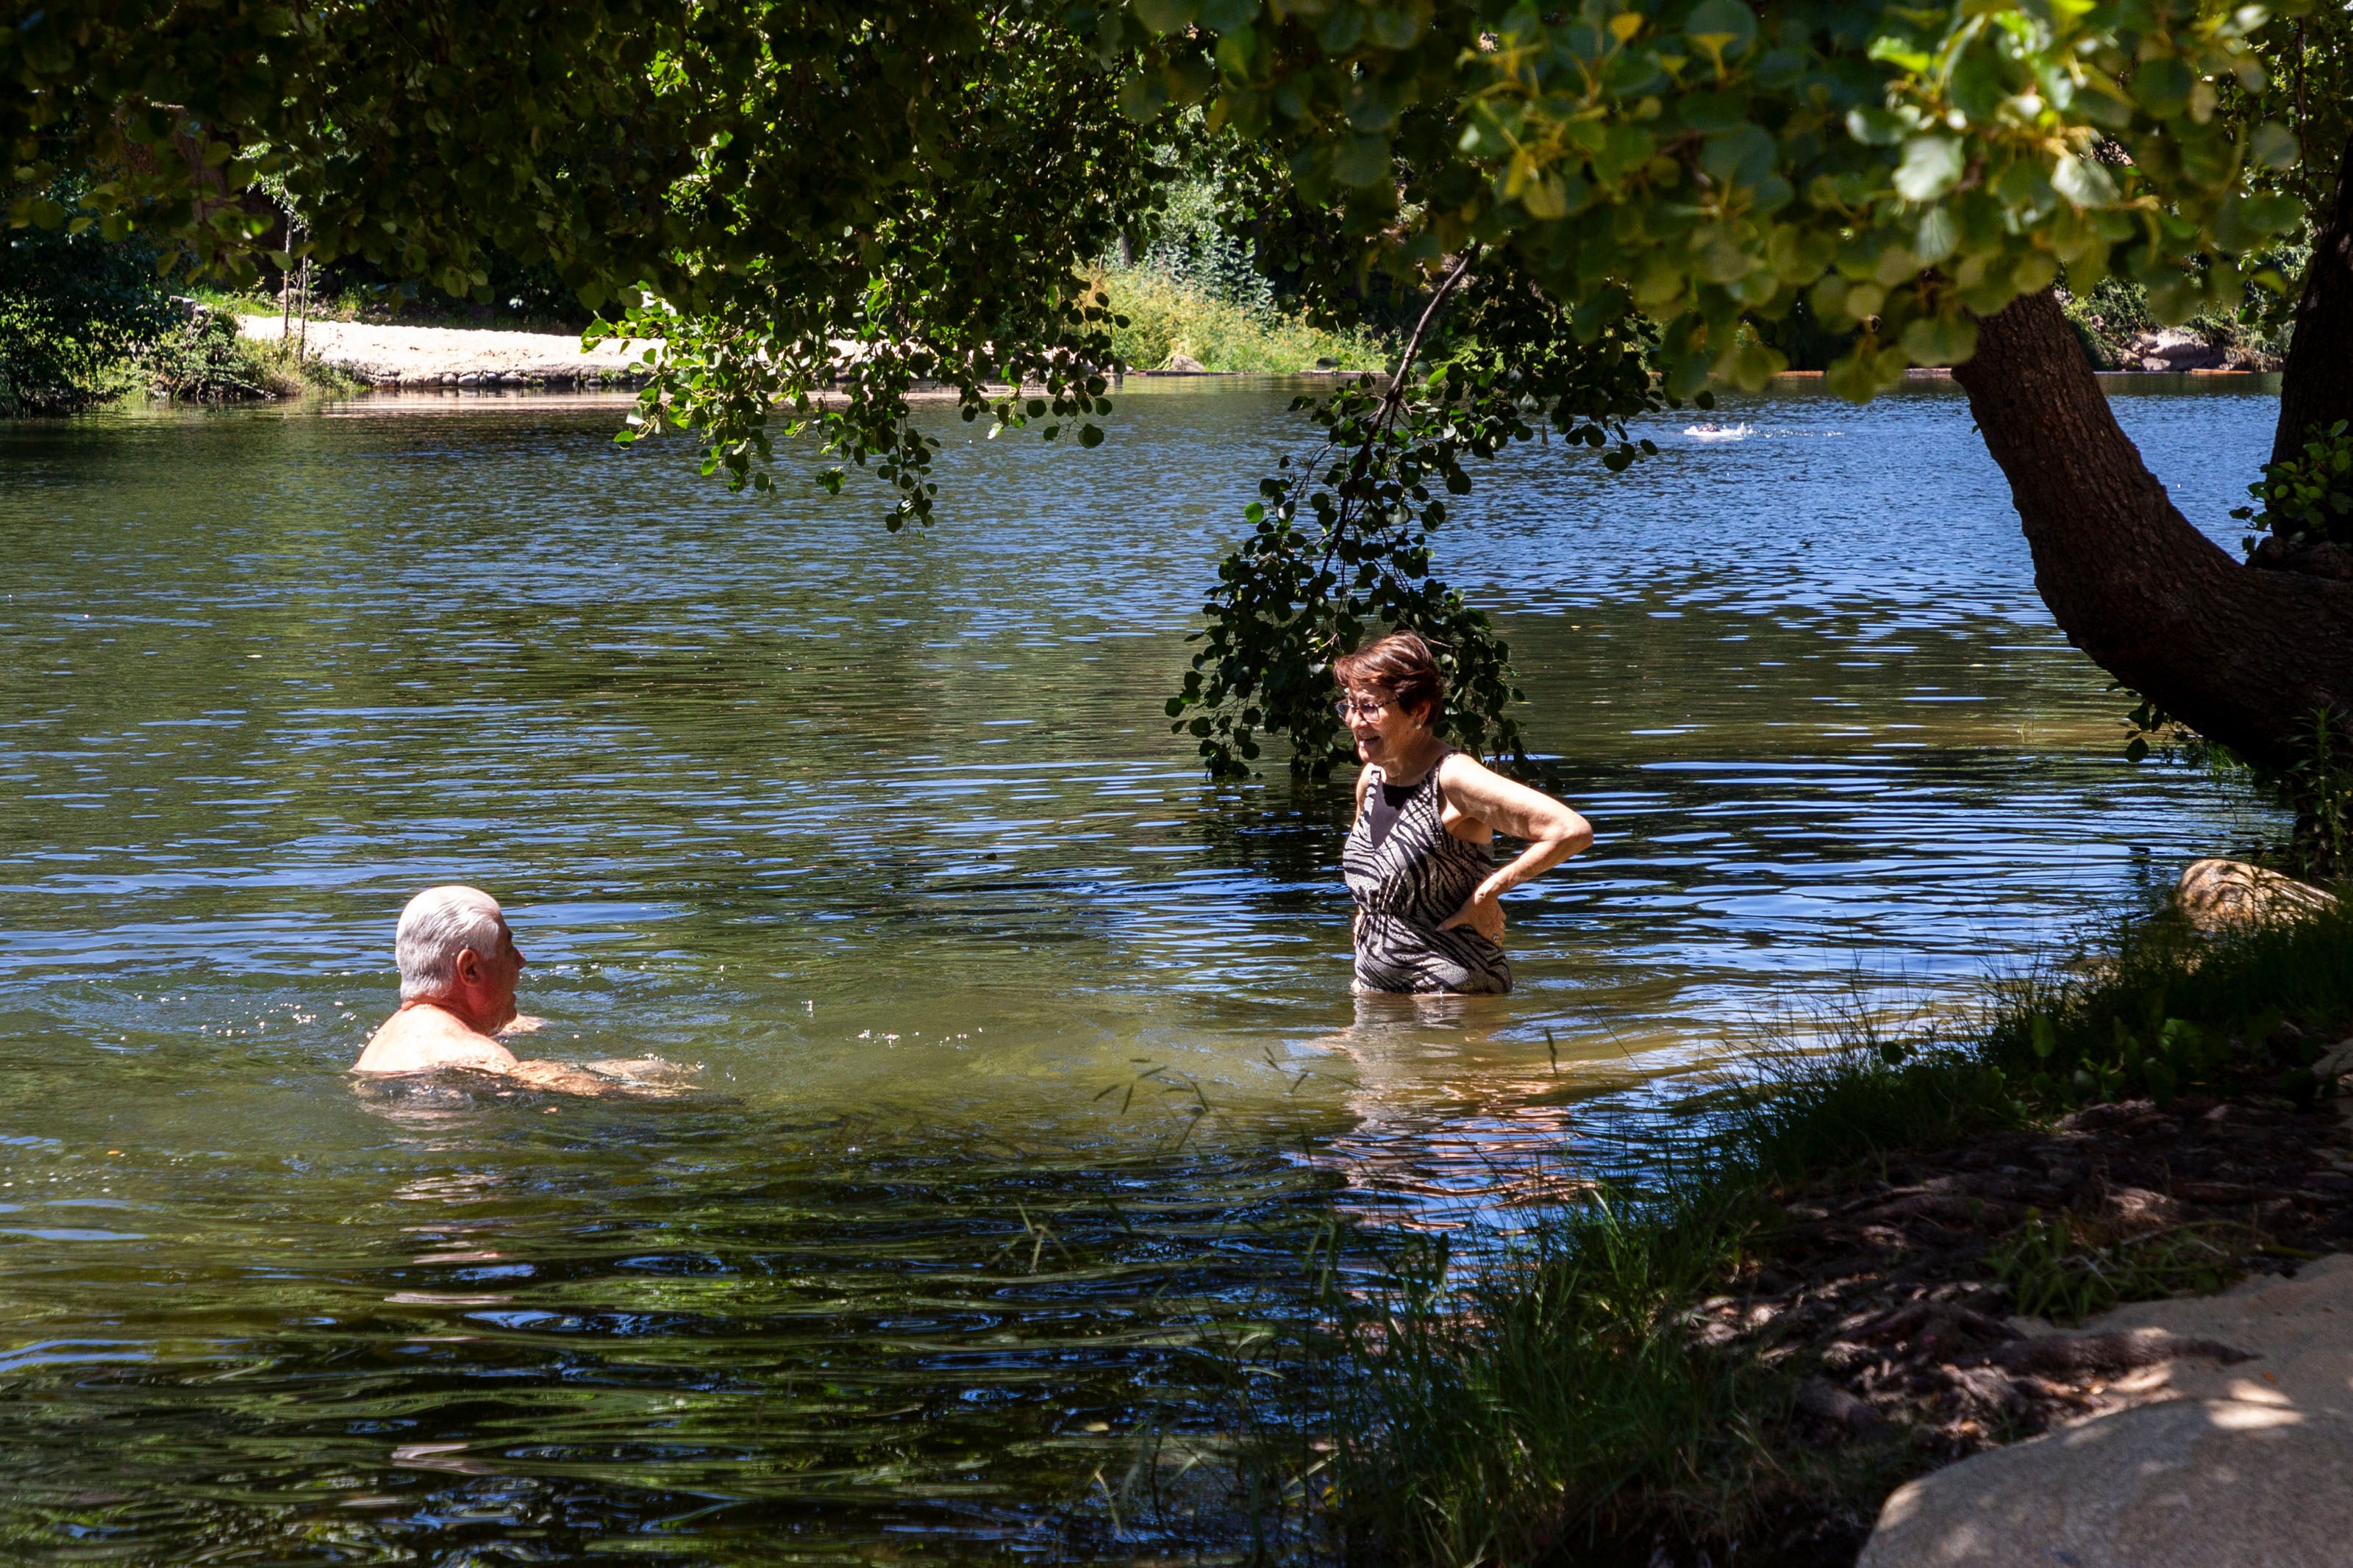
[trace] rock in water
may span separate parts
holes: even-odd
[[[2341,1415],[2253,1399],[2171,1400],[2118,1413],[2031,1442],[1983,1453],[1899,1488],[1887,1501],[1856,1568],[2323,1568],[2346,1563],[2353,1542],[2353,1424]]]
[[[2153,332],[2136,333],[2126,345],[2128,353],[2140,358],[2143,368],[2151,371],[2181,371],[2219,368],[2225,363],[2224,352],[2211,345],[2202,335],[2185,328],[2165,328]]]
[[[2254,865],[2220,858],[2195,861],[2183,871],[2174,895],[2175,902],[2197,930],[2210,931],[2238,926],[2298,920],[2337,906],[2337,899],[2325,890]]]
[[[1176,374],[1206,374],[1206,368],[1201,363],[1190,356],[1180,353],[1175,353],[1170,355],[1163,366],[1164,373]]]

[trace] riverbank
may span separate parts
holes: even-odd
[[[1339,1429],[1362,1434],[1338,1455],[1347,1528],[1404,1557],[1450,1560],[1789,1563],[2042,1561],[2042,1547],[2083,1552],[2082,1523],[2112,1482],[2083,1433],[2098,1421],[2214,1422],[2215,1380],[2277,1405],[2290,1370],[2274,1342],[2199,1330],[2239,1295],[2186,1301],[2179,1330],[2143,1300],[2298,1288],[2302,1272],[2353,1247],[2353,1140],[2335,1105],[2339,1041],[2353,1032],[2353,920],[2337,909],[2304,922],[2200,939],[2169,917],[2124,931],[2082,980],[2019,987],[1971,1029],[1904,1042],[1855,1033],[1836,1051],[1755,1066],[1688,1109],[1688,1131],[1646,1185],[1602,1181],[1467,1271],[1409,1246],[1392,1258],[1388,1289],[1342,1309],[1344,1331],[1366,1373]],[[1974,1456],[1999,1461],[2014,1520],[1995,1556],[1965,1541]],[[2036,1468],[2010,1447],[2045,1436],[2073,1456],[2073,1511],[2014,1497]],[[2327,1345],[2295,1352],[2353,1361],[2353,1313]],[[2260,1542],[2265,1521],[2232,1512],[2224,1498],[2207,1510]],[[2284,1463],[2296,1453],[2294,1409],[2269,1421]],[[2202,1415],[2138,1413],[2182,1398],[2206,1398]],[[1901,1544],[1864,1550],[1874,1526],[1906,1531]]]
[[[585,349],[574,335],[448,327],[417,327],[313,319],[304,329],[305,353],[372,387],[406,389],[536,386],[627,386],[644,379],[643,345],[613,339]],[[267,342],[282,342],[285,325],[280,316],[238,316],[239,331],[246,339]]]

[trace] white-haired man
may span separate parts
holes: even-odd
[[[480,890],[459,884],[429,888],[408,901],[398,921],[395,947],[401,981],[401,1006],[376,1032],[352,1070],[358,1074],[394,1076],[459,1069],[499,1075],[532,1087],[575,1093],[608,1094],[623,1087],[614,1079],[569,1063],[519,1059],[495,1037],[538,1022],[519,1018],[515,1003],[516,982],[525,963],[496,900]]]

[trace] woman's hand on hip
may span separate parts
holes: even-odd
[[[1492,942],[1500,942],[1504,933],[1505,922],[1499,899],[1501,889],[1493,878],[1480,885],[1455,913],[1438,925],[1440,931],[1464,926]]]

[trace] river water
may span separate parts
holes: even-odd
[[[1500,614],[1533,699],[1526,727],[1600,834],[1593,852],[1509,900],[1518,991],[1450,1005],[1353,1003],[1335,853],[1345,797],[1272,777],[1210,790],[1161,715],[1204,587],[1271,457],[1302,447],[1286,385],[1129,384],[1110,445],[1086,455],[955,426],[931,531],[886,534],[874,489],[729,496],[677,445],[615,447],[612,399],[386,398],[324,409],[137,414],[0,428],[0,1551],[20,1562],[757,1562],[1159,1554],[1205,1544],[1134,1501],[1141,1443],[1169,1479],[1228,1427],[1200,1350],[1301,1310],[1289,1259],[1335,1200],[1419,1216],[1512,1186],[1516,1161],[1609,1130],[1642,1083],[1722,1058],[1773,1018],[1827,1005],[1949,1006],[2270,824],[2209,778],[2120,761],[2122,701],[2049,624],[2002,484],[1950,385],[1922,384],[1860,411],[1803,388],[1725,405],[1748,438],[1704,444],[1658,420],[1662,455],[1620,479],[1555,443],[1515,452],[1450,529],[1442,568]],[[700,1065],[702,1093],[660,1105],[355,1094],[342,1071],[394,999],[391,921],[416,888],[455,879],[496,891],[519,934],[539,1055],[660,1055]],[[2267,449],[2276,398],[2263,388],[2142,377],[2117,407],[2188,512],[2217,534]]]

